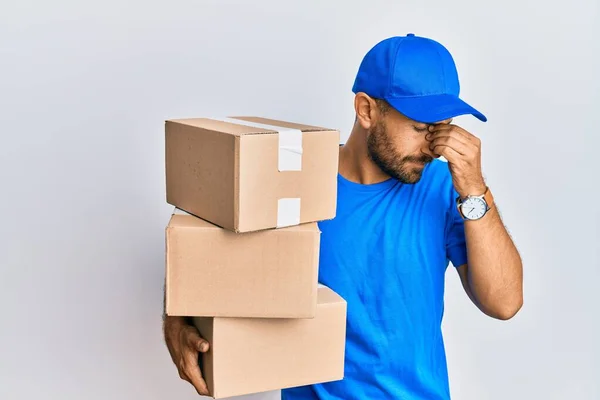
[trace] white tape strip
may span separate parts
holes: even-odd
[[[300,207],[301,203],[300,198],[282,198],[278,200],[277,225],[278,228],[289,226],[292,226],[300,224]]]
[[[298,129],[294,129],[270,125],[252,122],[244,120],[229,118],[216,118],[210,117],[209,119],[218,121],[270,130],[278,132],[278,171],[300,171],[302,168],[302,155],[303,151],[302,140],[302,131]]]

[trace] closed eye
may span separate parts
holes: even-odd
[[[427,132],[428,130],[428,125],[420,126],[415,125],[414,127],[415,131],[420,132]]]

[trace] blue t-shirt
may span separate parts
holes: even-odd
[[[282,390],[282,400],[317,399],[359,399],[446,400],[450,398],[446,359],[441,327],[444,308],[444,282],[449,260],[456,267],[466,263],[467,258],[463,223],[455,205],[456,194],[447,163],[436,159],[425,167],[421,180],[415,184],[404,184],[394,179],[371,185],[356,184],[338,175],[338,197],[336,218],[320,222],[321,240],[319,281],[341,295],[348,303],[345,378],[340,381]]]

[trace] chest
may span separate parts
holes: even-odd
[[[447,264],[445,240],[446,234],[446,207],[434,198],[423,196],[403,196],[392,195],[358,201],[339,205],[335,220],[321,222],[321,274],[323,278],[333,278],[346,281],[355,285],[369,282],[378,285],[426,282],[438,281],[443,278]]]

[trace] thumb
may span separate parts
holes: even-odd
[[[199,352],[204,352],[208,351],[209,347],[209,343],[205,340],[201,338],[199,338],[196,342],[196,347]]]
[[[208,351],[209,345],[207,341],[200,336],[200,332],[195,328],[190,326],[186,330],[187,342],[188,346],[192,348],[197,351],[204,353],[204,352]]]
[[[191,343],[194,348],[195,349],[200,352],[204,352],[208,351],[209,347],[209,343],[199,335],[195,334],[191,339]]]
[[[209,342],[203,339],[200,335],[197,329],[190,327],[187,332],[187,336],[188,346],[192,347],[195,350],[199,352],[204,352],[208,351],[209,347]]]

